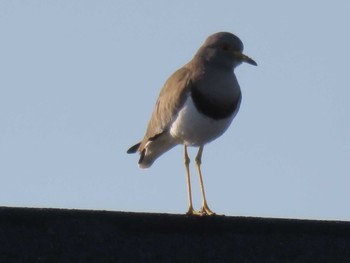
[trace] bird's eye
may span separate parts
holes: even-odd
[[[227,45],[223,45],[222,49],[225,51],[228,51],[229,50],[229,46]]]

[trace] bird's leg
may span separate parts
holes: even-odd
[[[215,213],[210,210],[206,201],[204,188],[202,176],[200,165],[201,165],[201,159],[204,146],[200,146],[195,160],[196,162],[196,166],[199,178],[200,183],[200,187],[202,196],[202,206],[199,212],[203,215],[214,215]]]
[[[188,156],[187,151],[187,147],[188,146],[184,145],[184,160],[186,172],[187,180],[188,199],[188,210],[186,214],[191,215],[198,215],[198,212],[193,209],[192,199],[191,188],[190,174],[189,167],[190,159]]]

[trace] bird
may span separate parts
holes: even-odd
[[[254,60],[243,53],[243,43],[237,36],[229,32],[218,32],[208,36],[191,60],[181,68],[177,70],[168,78],[163,87],[156,102],[144,136],[142,140],[128,149],[127,153],[139,153],[139,159],[138,164],[140,168],[149,168],[157,158],[177,145],[183,145],[188,198],[188,204],[187,215],[211,215],[215,214],[209,207],[206,199],[201,168],[201,162],[204,146],[222,135],[228,128],[239,110],[242,97],[241,90],[234,72],[235,68],[243,62],[256,66],[258,65]],[[199,147],[195,160],[195,164],[199,179],[201,194],[201,207],[199,211],[194,210],[192,199],[190,173],[189,168],[190,160],[187,149],[189,147]]]

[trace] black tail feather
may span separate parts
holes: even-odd
[[[145,156],[146,149],[143,149],[141,153],[140,152],[140,157],[138,162],[139,166],[142,162]]]
[[[141,142],[138,143],[129,148],[127,151],[128,154],[135,153],[137,152],[139,147],[141,143]]]

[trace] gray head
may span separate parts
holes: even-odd
[[[238,37],[231,33],[227,32],[218,32],[208,37],[204,43],[196,53],[195,58],[205,63],[209,63],[216,66],[228,68],[232,69],[239,65],[240,63],[245,62],[256,66],[257,64],[255,61],[242,53],[243,49],[243,43]]]

